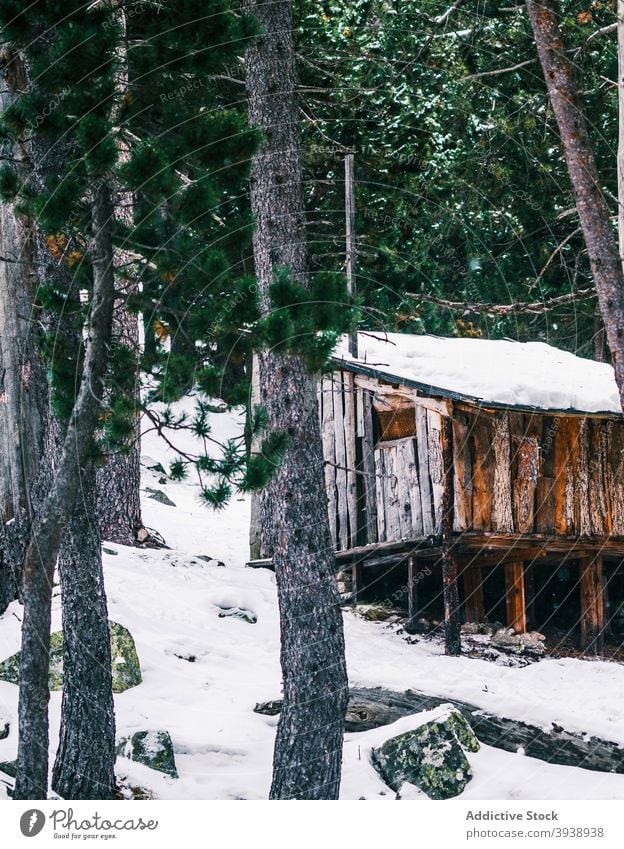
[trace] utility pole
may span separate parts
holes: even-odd
[[[348,293],[352,299],[356,293],[356,253],[355,230],[355,192],[354,169],[354,153],[347,153],[345,157],[345,204],[346,226],[346,263],[347,285]],[[358,338],[357,330],[349,335],[349,352],[354,358],[358,358]],[[624,3],[624,0],[618,1]]]
[[[620,258],[624,263],[624,0],[617,0],[617,30],[618,52],[618,135],[617,168],[618,222],[618,233]]]

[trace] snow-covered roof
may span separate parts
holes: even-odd
[[[433,394],[489,404],[543,410],[622,414],[613,368],[609,365],[581,358],[541,342],[522,343],[505,340],[454,338],[392,333],[362,333],[358,334],[359,356],[356,361],[349,355],[346,337],[342,339],[335,352],[334,359],[383,379],[411,384]]]

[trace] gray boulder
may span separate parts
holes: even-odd
[[[160,503],[166,506],[170,506],[174,507],[177,505],[161,490],[154,489],[152,488],[146,487],[145,491],[147,495],[147,497]]]
[[[501,628],[491,637],[491,646],[508,653],[515,654],[524,654],[538,656],[544,655],[545,651],[544,643],[545,637],[538,632],[530,632],[517,634],[510,628]]]
[[[113,687],[113,693],[121,693],[130,688],[136,686],[142,682],[141,671],[135,644],[131,634],[124,626],[114,622],[109,622],[109,629],[111,645],[111,652]],[[63,636],[61,631],[51,634],[50,656],[49,687],[51,691],[60,691],[63,686]],[[0,663],[0,680],[15,684],[19,684],[21,657],[20,651]]]
[[[398,793],[402,785],[407,782],[421,789],[432,799],[447,799],[459,795],[465,788],[472,777],[472,771],[463,749],[476,753],[480,745],[469,724],[456,709],[449,707],[447,711],[416,729],[389,739],[372,753],[372,763],[388,786]]]
[[[169,732],[162,730],[154,731],[140,731],[135,733],[130,737],[122,739],[116,747],[116,754],[142,764],[150,768],[166,774],[174,778],[178,778],[172,741]]]

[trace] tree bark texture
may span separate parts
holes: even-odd
[[[277,729],[271,799],[336,799],[339,792],[345,710],[348,698],[343,631],[325,492],[322,447],[315,380],[302,357],[263,351],[258,356],[260,402],[267,409],[270,429],[288,434],[291,443],[274,477],[261,495],[260,518],[263,551],[273,557],[279,598],[284,706]],[[295,71],[295,53],[290,2],[263,3],[259,0],[246,0],[246,9],[256,17],[263,31],[246,56],[246,75],[250,123],[262,131],[265,141],[252,166],[251,199],[255,221],[254,250],[256,277],[261,293],[261,310],[266,315],[271,309],[269,290],[277,267],[287,267],[295,280],[306,285],[308,276]]]
[[[3,442],[0,463],[0,614],[16,596],[20,583],[21,567],[33,513],[32,486],[38,474],[48,418],[48,400],[46,376],[38,354],[39,342],[38,324],[33,317],[33,305],[37,284],[37,248],[33,220],[17,212],[14,202],[2,202],[0,206],[0,436]],[[4,112],[20,95],[26,85],[26,71],[21,56],[5,48],[0,55],[2,86],[0,93],[0,111]],[[20,183],[33,180],[32,152],[30,142],[3,143],[1,153],[13,161]]]
[[[559,129],[574,195],[611,354],[621,401],[624,408],[624,275],[620,259],[616,234],[610,220],[609,209],[600,183],[595,157],[575,79],[573,65],[566,52],[557,18],[556,4],[552,0],[527,0],[527,7],[550,99]]]
[[[140,413],[138,359],[137,353],[136,364],[136,386],[134,392],[136,407],[132,435],[125,446],[112,445],[106,455],[105,464],[97,469],[98,498],[97,505],[101,536],[105,540],[123,545],[134,545],[143,526],[140,495],[141,470],[140,451]],[[114,312],[113,332],[116,341],[138,352],[139,339],[138,324],[138,317],[127,310],[123,301],[117,301]]]
[[[95,471],[92,465],[84,471],[74,511],[70,519],[59,556],[59,566],[62,594],[64,649],[64,679],[60,739],[53,773],[52,786],[55,792],[64,799],[111,799],[114,793],[115,728],[107,606],[102,569],[101,540],[97,520]]]
[[[140,406],[139,383],[139,316],[126,308],[127,295],[136,290],[136,282],[117,276],[117,293],[121,295],[116,301],[113,318],[113,337],[115,342],[133,350],[136,376],[134,390],[135,409],[133,433],[124,446],[112,445],[107,453],[105,464],[97,470],[98,495],[98,512],[101,536],[105,540],[124,545],[133,545],[137,540],[137,536],[143,527],[140,496]],[[126,94],[128,90],[128,69],[126,39],[126,15],[121,7],[117,13],[122,35],[117,54],[119,69],[117,73],[117,87],[120,93]],[[116,205],[116,217],[131,228],[133,218],[133,197],[131,192],[120,192]],[[116,252],[115,261],[116,269],[129,266],[127,254],[123,249]],[[119,144],[120,162],[126,162],[130,159],[127,144],[122,140]]]
[[[112,232],[113,209],[110,184],[103,178],[94,183],[92,205],[92,240],[90,248],[93,270],[93,290],[83,367],[80,385],[63,444],[61,456],[51,488],[37,517],[24,561],[23,578],[24,616],[22,630],[22,650],[19,707],[18,771],[14,799],[46,799],[48,783],[48,679],[52,586],[54,571],[64,532],[74,508],[82,471],[87,463],[97,425],[109,352],[114,296],[114,280]]]

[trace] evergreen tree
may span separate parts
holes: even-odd
[[[344,285],[341,292],[316,289],[309,279],[303,191],[291,2],[262,3],[249,0],[245,6],[254,13],[264,32],[246,54],[246,74],[250,123],[263,131],[265,141],[255,158],[251,179],[251,199],[255,222],[254,249],[256,277],[260,291],[262,320],[258,332],[270,344],[258,353],[260,402],[266,410],[270,432],[286,436],[282,461],[261,496],[260,517],[263,553],[273,558],[280,606],[281,655],[284,701],[277,731],[271,799],[336,799],[339,793],[344,721],[348,692],[341,613],[335,577],[335,561],[329,527],[315,376],[311,368],[319,368],[336,340],[332,331],[339,331],[341,310],[348,314]],[[320,324],[315,306],[324,307],[325,325]]]

